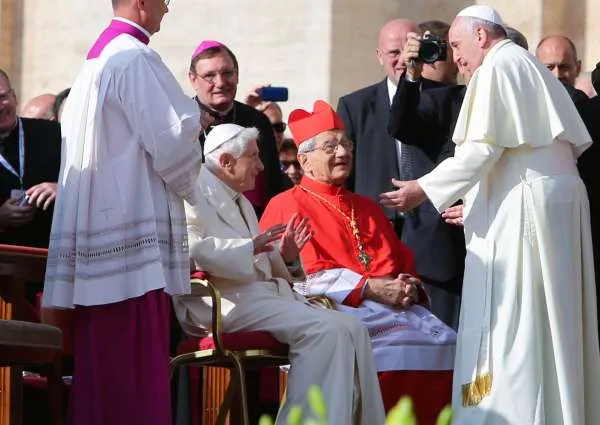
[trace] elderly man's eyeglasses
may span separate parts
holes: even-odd
[[[13,94],[13,90],[11,89],[1,92],[0,93],[0,104],[4,104],[9,102],[10,101]]]
[[[339,146],[341,146],[348,152],[352,152],[354,147],[353,141],[348,140],[343,140],[337,143],[333,142],[325,142],[320,146],[310,150],[309,152],[316,150],[321,150],[329,155],[334,154],[337,152]]]
[[[284,133],[287,127],[286,123],[280,122],[276,122],[278,123],[273,123],[272,126],[273,130],[278,133]]]
[[[228,69],[221,71],[209,72],[199,75],[200,78],[210,84],[215,84],[218,76],[225,80],[231,80],[236,75],[236,71],[232,69]]]

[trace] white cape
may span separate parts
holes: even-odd
[[[199,111],[195,102],[185,95],[171,73],[153,50],[129,35],[121,34],[109,43],[98,58],[86,61],[73,86],[65,106],[62,124],[63,145],[59,185],[51,234],[43,303],[48,307],[71,308],[75,305],[95,305],[112,303],[143,295],[149,291],[164,288],[171,294],[189,293],[189,265],[186,226],[182,198],[194,202],[193,188],[200,164],[199,148],[196,143],[199,130]]]

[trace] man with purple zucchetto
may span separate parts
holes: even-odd
[[[186,96],[158,54],[148,45],[151,35],[157,32],[168,7],[169,0],[112,0],[114,18],[91,48],[66,102],[62,118],[63,154],[50,241],[43,302],[46,308],[74,309],[74,355],[75,361],[70,423],[77,425],[171,424],[169,373],[169,330],[170,296],[189,293],[189,259],[183,199],[194,205],[194,186],[201,160],[197,139],[201,128],[201,113],[193,100]]]

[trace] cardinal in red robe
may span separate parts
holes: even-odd
[[[379,205],[369,198],[350,192],[344,188],[352,167],[353,143],[345,137],[342,120],[326,102],[316,101],[313,113],[297,109],[290,114],[288,124],[298,148],[298,159],[305,174],[300,184],[278,195],[269,202],[260,223],[264,230],[277,223],[286,223],[295,212],[311,220],[314,235],[301,252],[301,260],[307,273],[307,280],[295,284],[295,290],[305,295],[325,295],[333,301],[338,310],[359,317],[368,329],[370,334],[384,402],[387,411],[405,394],[413,399],[419,424],[434,424],[439,411],[450,402],[456,338],[455,332],[427,310],[428,299],[416,274],[413,254],[398,238]]]

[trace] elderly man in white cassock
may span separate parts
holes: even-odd
[[[165,0],[113,0],[114,18],[90,49],[86,60],[70,91],[62,119],[63,147],[58,193],[52,226],[43,301],[45,307],[75,309],[74,359],[75,365],[71,404],[74,424],[97,425],[146,424],[167,425],[171,423],[169,372],[169,341],[170,295],[189,293],[189,259],[183,199],[194,204],[194,184],[200,165],[200,154],[195,142],[200,130],[200,114],[195,102],[186,96],[158,54],[148,45],[151,35],[159,30],[161,21],[168,9]]]
[[[600,424],[600,359],[598,348],[595,290],[588,199],[576,167],[576,159],[590,144],[590,138],[571,100],[559,81],[533,56],[507,39],[501,18],[492,8],[480,5],[468,7],[459,13],[451,27],[449,39],[459,70],[471,76],[453,138],[457,145],[454,157],[446,160],[430,173],[415,181],[394,182],[398,190],[381,195],[383,205],[407,211],[428,197],[440,212],[462,197],[465,203],[464,216],[467,251],[453,390],[454,423],[474,425],[542,425],[546,424],[585,425]]]
[[[186,205],[191,258],[197,267],[207,272],[222,294],[223,330],[227,332],[246,331],[268,331],[282,343],[289,344],[290,367],[286,400],[278,417],[278,424],[285,424],[290,407],[295,404],[307,408],[306,393],[311,384],[319,385],[324,391],[331,423],[377,425],[384,423],[383,404],[379,390],[368,332],[358,320],[335,311],[314,307],[291,289],[290,282],[305,278],[298,252],[312,236],[309,222],[294,215],[288,223],[278,224],[261,233],[253,207],[242,193],[253,188],[256,175],[263,169],[257,145],[258,130],[225,123],[213,128],[204,143],[205,165],[200,172],[196,186],[196,205]],[[175,311],[182,326],[188,334],[197,336],[205,333],[211,322],[211,306],[200,296],[189,295],[174,298]]]

